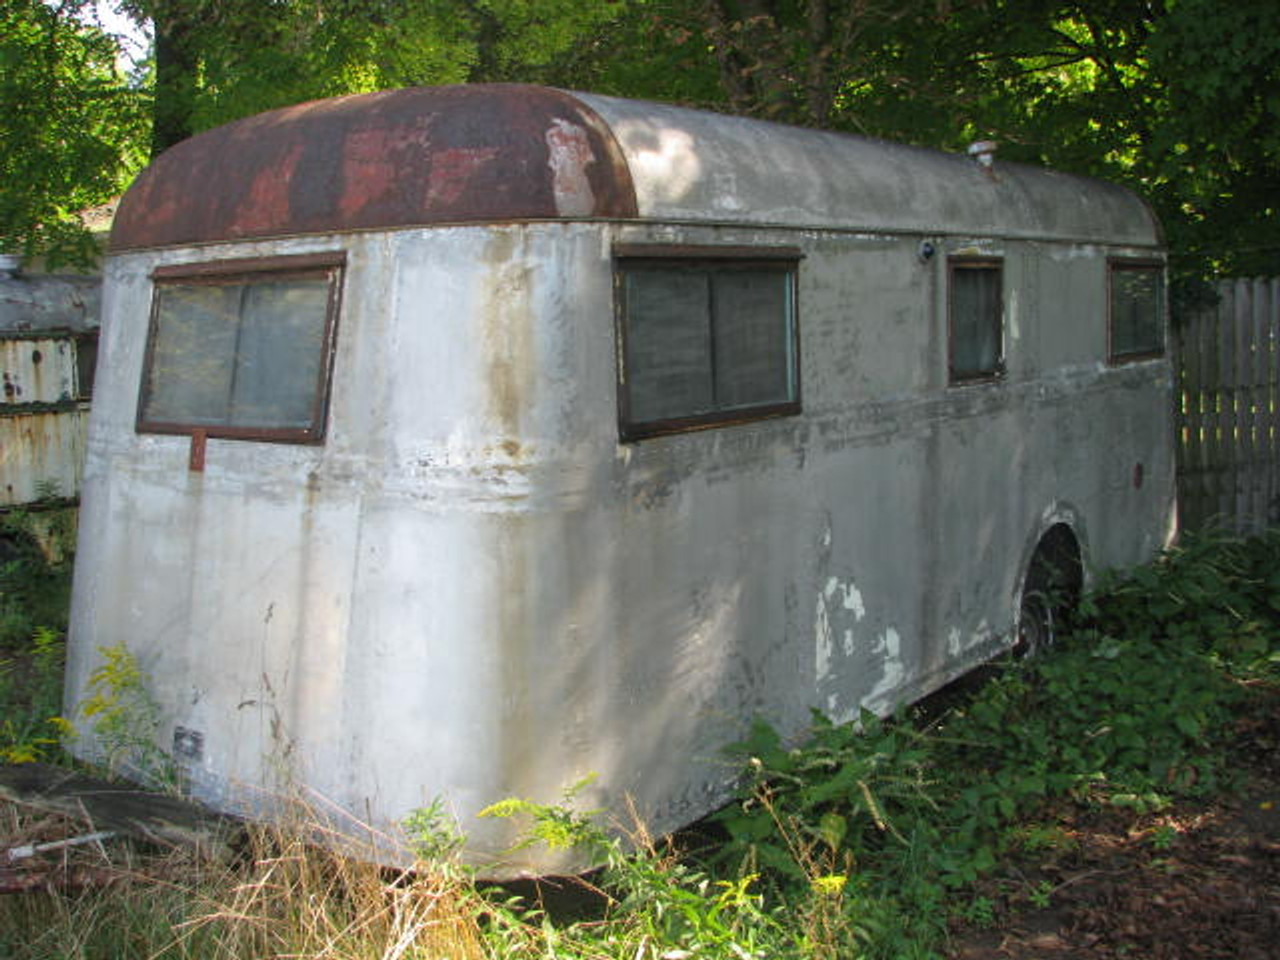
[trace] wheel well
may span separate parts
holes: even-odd
[[[1063,522],[1058,522],[1047,529],[1042,535],[1030,560],[1024,581],[1024,591],[1033,588],[1075,603],[1080,599],[1084,583],[1083,557],[1080,542],[1069,525]]]
[[[1053,642],[1062,626],[1069,621],[1082,596],[1084,584],[1083,554],[1079,540],[1068,523],[1058,522],[1049,527],[1041,536],[1027,566],[1018,603],[1018,626],[1015,639],[1015,651],[1033,655]]]

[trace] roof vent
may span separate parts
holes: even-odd
[[[998,145],[996,141],[990,140],[979,140],[968,145],[967,152],[982,168],[989,170],[993,167],[995,155]]]

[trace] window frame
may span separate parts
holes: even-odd
[[[616,381],[619,438],[624,442],[772,419],[799,414],[802,410],[799,303],[799,267],[804,255],[799,247],[656,244],[616,244],[613,249],[613,275]],[[745,272],[755,267],[768,272],[781,274],[786,280],[788,358],[791,395],[787,400],[726,408],[681,416],[636,421],[632,416],[627,362],[628,350],[628,331],[625,285],[629,266],[642,268],[685,267],[705,266],[709,271],[720,267]]]
[[[1107,315],[1106,332],[1106,353],[1108,365],[1121,365],[1161,358],[1167,351],[1169,309],[1166,276],[1167,265],[1160,259],[1131,257],[1107,257],[1106,306]],[[1153,349],[1143,348],[1121,352],[1117,351],[1114,300],[1114,283],[1116,272],[1155,272],[1157,280],[1158,302],[1156,338],[1158,343]]]
[[[947,385],[959,386],[995,382],[1005,378],[1007,367],[1006,345],[1005,262],[1004,257],[963,255],[947,257],[947,290],[946,299],[947,321]],[[957,340],[955,295],[957,274],[963,271],[992,271],[996,273],[999,283],[999,308],[997,338],[997,355],[994,363],[990,369],[969,373],[958,373],[956,366],[956,348]]]
[[[323,444],[326,433],[337,325],[341,302],[347,256],[345,251],[326,251],[319,253],[252,258],[241,258],[157,266],[151,273],[152,295],[147,340],[140,379],[135,430],[140,433],[311,445]],[[167,287],[196,286],[224,286],[309,278],[323,278],[327,285],[325,316],[312,401],[310,423],[307,427],[267,427],[188,423],[180,421],[147,418],[146,411],[153,387],[152,377],[160,320],[162,290]]]

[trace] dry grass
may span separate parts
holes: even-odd
[[[370,855],[381,838],[337,836],[315,811],[300,805],[282,825],[250,827],[236,853],[222,862],[196,858],[189,850],[145,848],[117,839],[48,851],[9,865],[8,850],[27,845],[53,842],[85,833],[85,825],[66,818],[39,815],[15,804],[5,804],[0,815],[0,875],[32,881],[30,891],[0,897],[0,955],[17,959],[122,957],[216,959],[315,957],[390,960],[402,958],[477,960],[487,957],[480,925],[485,903],[465,876],[443,864],[391,871],[376,866],[355,847],[367,841]]]

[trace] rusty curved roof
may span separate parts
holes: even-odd
[[[505,222],[538,219],[622,218],[1021,238],[1159,246],[1160,226],[1143,200],[1122,187],[1091,179],[999,160],[989,170],[967,157],[856,136],[793,127],[672,106],[522,85],[473,85],[406,89],[313,102],[252,117],[200,134],[166,152],[142,174],[120,204],[110,242],[112,250],[447,223]]]
[[[163,153],[138,179],[120,203],[109,242],[112,250],[440,223],[575,217],[635,217],[636,205],[629,170],[611,133],[587,105],[560,90],[520,85],[480,85],[406,89],[317,101],[255,115],[197,135]]]

